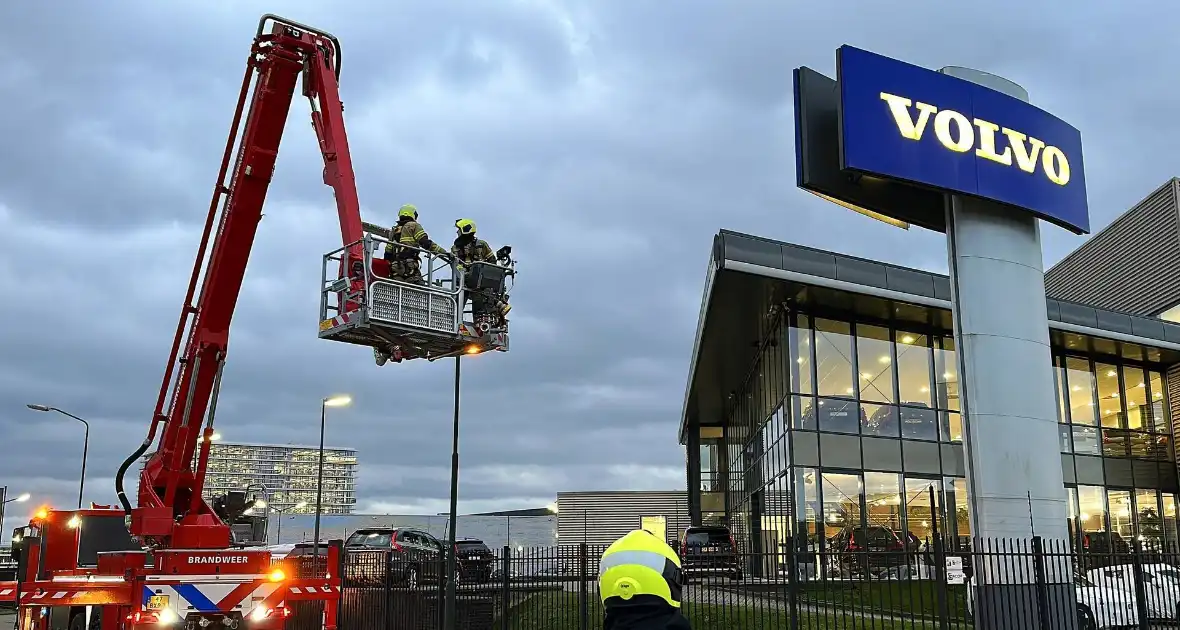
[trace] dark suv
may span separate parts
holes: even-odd
[[[459,572],[464,582],[487,582],[491,580],[495,558],[489,547],[481,540],[473,538],[463,538],[456,541],[456,557],[459,567]]]
[[[684,573],[686,577],[701,575],[725,575],[734,580],[740,580],[743,574],[741,560],[737,546],[730,530],[723,526],[694,526],[686,529],[682,535],[680,542],[680,554]]]
[[[382,585],[387,577],[395,583],[416,589],[423,582],[442,584],[445,571],[444,544],[427,532],[410,528],[377,527],[357,530],[345,542],[345,548],[350,556],[344,576],[349,582],[373,585]],[[385,554],[363,553],[370,552],[386,552]]]
[[[871,525],[867,527],[846,527],[826,542],[831,566],[843,576],[865,577],[869,575],[879,575],[884,571],[907,564],[910,556],[918,551],[918,542],[916,538],[898,532],[883,526]]]

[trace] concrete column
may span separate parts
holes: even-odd
[[[1034,535],[1042,537],[1051,550],[1067,550],[1067,501],[1060,464],[1057,421],[1038,219],[1030,214],[987,201],[955,195],[948,198],[947,229],[960,389],[967,448],[968,487],[972,532],[976,538],[1018,540],[1022,550]],[[975,571],[975,607],[978,630],[1040,626],[1032,557],[992,556]],[[1050,627],[1055,630],[1076,628],[1074,609],[1072,568],[1065,557],[1046,561]],[[964,68],[945,68],[941,71],[1028,100],[1026,91],[1006,79]]]
[[[701,511],[701,487],[702,483],[701,474],[701,452],[700,429],[698,422],[690,422],[686,441],[687,481],[687,509],[691,524],[700,525],[702,520]]]

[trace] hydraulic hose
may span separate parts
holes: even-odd
[[[123,482],[126,473],[130,468],[146,451],[150,446],[153,438],[149,435],[143,442],[139,448],[135,451],[122,463],[117,472],[115,480],[115,484],[119,500],[127,516],[130,516],[132,509],[131,503],[125,493]]]

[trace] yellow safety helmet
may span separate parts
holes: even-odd
[[[398,214],[399,218],[405,217],[416,221],[418,217],[418,212],[416,206],[412,204],[404,204],[399,210]]]
[[[459,219],[455,221],[455,225],[459,234],[464,235],[474,235],[476,232],[476,224],[471,219]]]
[[[635,530],[611,544],[601,558],[599,570],[599,589],[603,603],[608,606],[642,596],[657,597],[673,607],[680,608],[683,583],[680,557],[665,542],[647,530]]]

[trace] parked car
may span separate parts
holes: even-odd
[[[721,526],[693,526],[685,529],[680,540],[680,553],[683,571],[686,577],[701,575],[724,575],[738,581],[743,578],[742,562],[737,545],[729,528]]]
[[[1143,587],[1148,617],[1153,620],[1164,620],[1173,621],[1180,620],[1180,570],[1171,565],[1159,563],[1141,564]],[[1089,570],[1085,576],[1093,583],[1134,593],[1136,589],[1134,564],[1121,564]]]
[[[415,589],[423,583],[442,583],[445,572],[444,544],[427,532],[410,528],[375,527],[362,529],[355,532],[345,541],[345,550],[351,554],[343,576],[349,582],[370,585],[382,585],[387,578],[400,585]],[[457,568],[456,581],[461,577]]]
[[[828,565],[837,575],[845,577],[862,577],[868,575],[880,575],[885,572],[908,564],[910,559],[918,550],[918,540],[886,527],[874,525],[866,527],[845,527],[827,541]]]
[[[456,541],[456,559],[459,565],[460,574],[464,582],[486,582],[491,581],[495,561],[495,557],[491,550],[482,540],[474,538],[464,538]]]
[[[1096,584],[1083,575],[1075,575],[1075,595],[1077,606],[1078,630],[1093,630],[1132,627],[1139,626],[1139,619],[1134,592],[1112,587],[1105,584]],[[974,595],[973,580],[968,580],[966,606],[968,614],[974,614]]]

